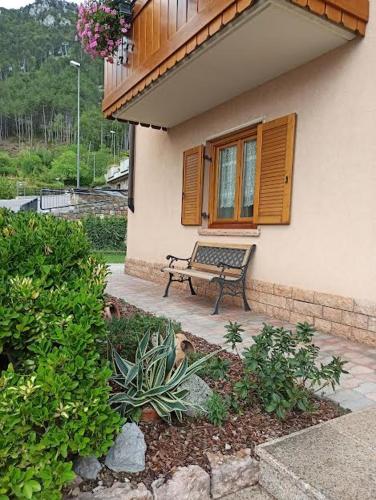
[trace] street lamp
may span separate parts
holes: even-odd
[[[77,188],[81,187],[80,186],[80,63],[71,59],[70,64],[71,66],[77,68]]]

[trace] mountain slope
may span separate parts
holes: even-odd
[[[69,59],[75,59],[81,63],[82,110],[101,120],[99,111],[102,94],[103,76],[103,61],[93,60],[84,54],[76,38],[76,4],[60,0],[37,0],[33,3],[20,9],[8,9],[0,8],[0,141],[15,138],[18,143],[32,144],[36,138],[48,143],[70,143],[74,141],[77,98],[77,71],[69,65]],[[108,122],[103,121],[102,129],[110,127]],[[101,138],[97,137],[94,142],[103,141],[103,130]]]

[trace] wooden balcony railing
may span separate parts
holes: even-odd
[[[138,0],[135,6],[133,25],[130,37],[133,43],[133,51],[128,54],[128,62],[121,64],[105,62],[105,74],[103,110],[106,116],[110,117],[116,111],[192,52],[236,17],[261,0]],[[326,18],[330,21],[364,36],[369,14],[369,0],[288,0],[293,4],[306,9],[315,14]]]

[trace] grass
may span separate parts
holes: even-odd
[[[95,254],[100,255],[105,259],[106,263],[111,264],[124,263],[125,261],[125,253],[123,252],[117,251],[113,251],[109,250],[111,251],[96,251]]]

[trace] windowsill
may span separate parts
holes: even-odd
[[[197,229],[200,236],[228,236],[251,237],[256,237],[260,236],[260,228],[252,229],[234,229],[228,228],[224,229],[212,228],[207,228],[201,227]]]

